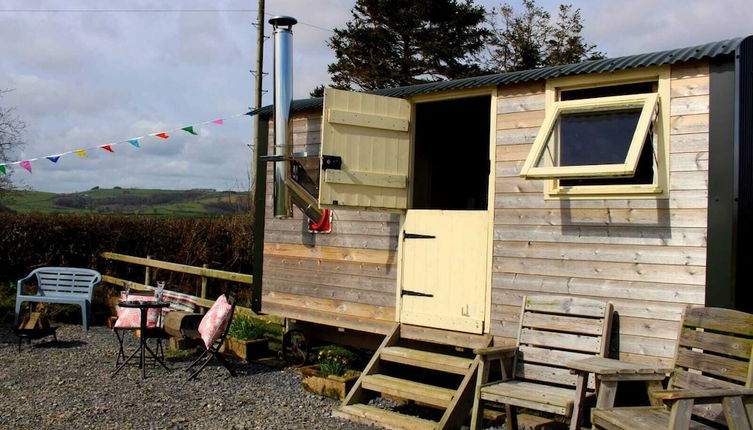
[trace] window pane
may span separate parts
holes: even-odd
[[[609,164],[624,164],[641,112],[640,108],[632,110],[562,114],[559,120],[559,127],[554,130],[559,132],[560,146],[560,160],[558,166],[569,166]]]

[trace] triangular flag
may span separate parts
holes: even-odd
[[[30,161],[26,160],[27,161],[23,161],[19,162],[19,165],[31,173],[32,173],[32,169]]]
[[[198,135],[198,133],[194,130],[193,126],[188,126],[180,129],[194,135]]]
[[[224,124],[224,120],[222,119],[218,119],[213,121],[211,121],[215,124],[222,125]]]
[[[99,147],[109,152],[114,153],[114,151],[110,144],[105,144],[107,145],[102,145]]]
[[[154,134],[154,136],[159,137],[164,139],[168,139],[170,137],[164,132],[160,132],[162,133],[158,133]]]
[[[4,165],[0,165],[0,173],[4,174],[2,175],[7,175],[6,166]]]
[[[60,157],[60,155],[56,155],[58,156],[46,156],[45,158],[54,163],[57,163]]]
[[[128,142],[135,147],[138,148],[140,147],[139,141],[136,139],[131,139],[133,140],[129,140]]]
[[[88,155],[86,150],[76,150],[72,152],[81,157],[87,157],[87,155]]]

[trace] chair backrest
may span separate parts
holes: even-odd
[[[91,300],[94,286],[101,281],[101,274],[95,270],[80,268],[56,267],[42,267],[35,270],[31,273],[37,277],[39,293],[48,296],[63,295],[68,296],[77,294],[88,297]]]
[[[675,357],[675,366],[668,388],[683,389],[733,388],[752,387],[753,377],[751,366],[753,339],[753,315],[729,309],[706,307],[708,308],[689,308],[685,311],[678,339]],[[717,421],[723,421],[722,411],[720,405],[708,405],[694,408],[695,414]]]
[[[593,356],[605,356],[609,349],[609,341],[613,311],[611,304],[603,301],[567,296],[525,296],[523,301],[518,339],[518,354],[515,360],[515,378],[530,380],[556,385],[575,386],[577,377],[564,365],[568,362]],[[589,378],[588,388],[595,389],[593,378]]]

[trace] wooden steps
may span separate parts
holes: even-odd
[[[368,375],[362,379],[362,388],[400,398],[409,399],[421,403],[441,408],[447,408],[455,394],[455,390],[435,386],[394,377],[380,374]]]
[[[374,424],[392,429],[418,430],[459,428],[468,416],[472,404],[479,359],[472,356],[470,352],[453,348],[460,345],[464,348],[489,346],[492,337],[485,337],[397,324],[387,335],[358,380],[334,415],[362,423]],[[426,407],[426,414],[419,417],[411,416],[369,405],[370,400],[379,395],[406,400],[420,407]],[[427,416],[438,417],[436,409],[444,410],[440,420],[436,421],[423,418]]]
[[[377,423],[387,428],[394,429],[431,430],[436,427],[437,422],[394,412],[367,405],[359,404],[340,407],[333,415],[338,417],[365,424],[370,424]]]
[[[418,350],[405,347],[395,346],[383,348],[380,358],[383,360],[419,367],[458,374],[465,374],[471,366],[473,362],[471,358],[460,357]]]

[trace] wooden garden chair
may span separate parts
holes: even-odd
[[[707,420],[726,425],[732,429],[751,429],[753,414],[753,371],[751,367],[753,339],[753,315],[734,310],[717,308],[690,308],[685,311],[676,348],[675,363],[667,389],[650,392],[653,406],[639,407],[602,408],[599,404],[592,411],[593,428],[612,429],[711,429],[701,421]],[[636,380],[627,373],[626,378]]]
[[[517,345],[484,348],[473,351],[481,357],[472,415],[471,430],[479,429],[482,422],[484,402],[493,402],[505,404],[507,429],[517,430],[516,408],[522,407],[571,417],[570,429],[578,429],[582,420],[584,398],[594,394],[595,384],[593,378],[579,378],[566,367],[567,362],[594,356],[605,356],[609,347],[609,337],[613,310],[611,304],[596,300],[563,296],[526,296],[523,301]],[[490,381],[490,365],[494,362],[500,364],[501,380]]]

